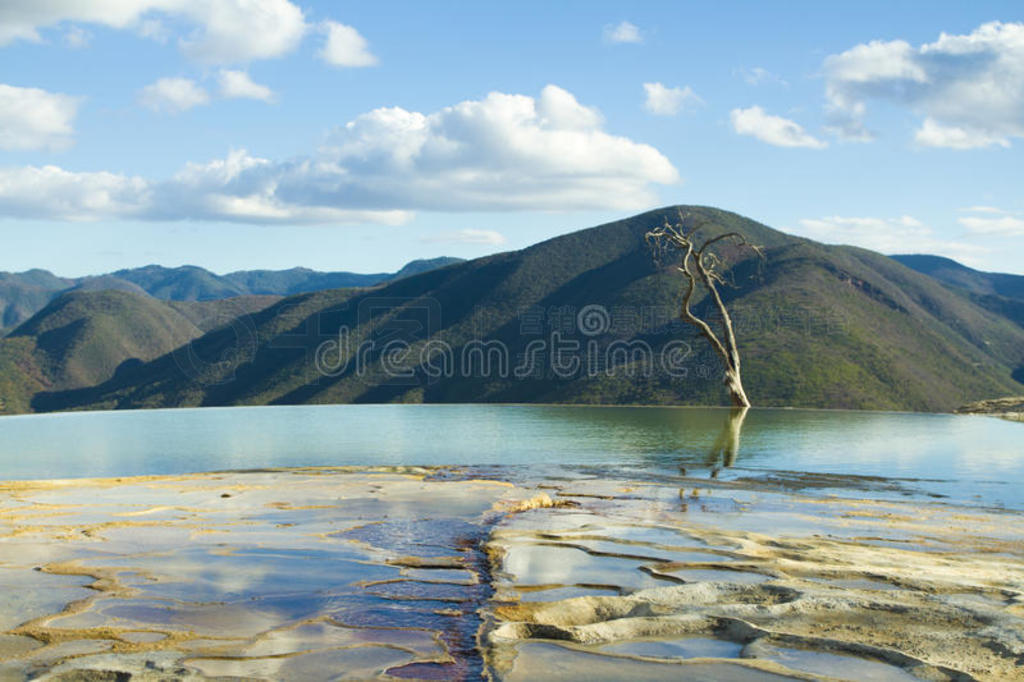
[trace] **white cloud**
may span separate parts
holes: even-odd
[[[13,150],[38,149],[59,149],[69,146],[72,140],[73,124],[81,98],[64,94],[52,93],[36,88],[24,88],[0,84],[0,149]]]
[[[68,47],[74,49],[80,49],[88,46],[92,38],[92,34],[88,31],[76,25],[71,25],[64,34],[64,44]]]
[[[267,102],[273,101],[275,95],[269,87],[255,83],[245,71],[222,69],[219,73],[218,78],[221,95],[226,98],[244,98],[260,100]]]
[[[135,31],[141,36],[160,44],[164,44],[170,39],[170,31],[164,22],[158,19],[152,18],[150,19],[143,19],[138,22]]]
[[[138,96],[140,104],[155,111],[160,111],[170,113],[179,113],[198,106],[208,104],[209,96],[205,90],[194,81],[184,78],[162,78],[141,89]]]
[[[703,104],[703,100],[688,86],[682,88],[676,87],[667,87],[659,82],[643,84],[646,95],[645,106],[652,114],[669,116],[677,114],[683,109],[689,106],[695,106]]]
[[[750,68],[743,68],[737,69],[734,73],[740,75],[747,84],[752,85],[775,84],[788,87],[789,83],[777,75],[762,67],[754,67]]]
[[[0,46],[17,40],[42,41],[40,30],[66,22],[99,24],[108,28],[137,30],[144,35],[165,35],[166,23],[159,20],[164,17],[189,25],[191,30],[179,40],[180,48],[190,57],[207,63],[229,63],[277,57],[287,53],[297,47],[307,29],[302,10],[288,0],[111,0],[87,2],[80,0],[49,0],[45,2],[13,2],[0,4]]]
[[[54,219],[75,221],[100,219],[109,217],[130,218],[141,213],[150,189],[148,183],[141,178],[105,172],[79,173],[70,172],[54,166],[0,169],[0,213],[6,217]]]
[[[827,144],[806,132],[802,126],[788,119],[768,114],[759,106],[755,106],[745,109],[735,109],[731,111],[730,117],[735,133],[752,136],[771,145],[785,147],[802,147],[816,149],[824,149]]]
[[[616,25],[609,25],[604,28],[603,37],[606,42],[612,44],[630,43],[635,44],[643,43],[643,37],[639,28],[635,25],[628,21],[623,21]]]
[[[235,151],[226,158],[203,164],[189,164],[173,178],[162,182],[110,173],[74,172],[51,166],[0,170],[0,216],[73,220],[137,219],[142,220],[221,220],[252,223],[289,223],[400,222],[408,219],[412,210],[504,210],[639,209],[658,203],[651,185],[675,183],[680,179],[673,165],[655,148],[604,132],[600,113],[577,102],[570,92],[548,85],[538,98],[496,93],[426,114],[395,108],[373,110],[338,128],[328,146],[314,156],[278,162]]]
[[[922,127],[915,132],[915,142],[923,146],[940,147],[962,150],[987,147],[994,145],[1005,147],[1010,147],[1010,142],[1005,137],[993,136],[975,129],[969,129],[964,127],[943,125],[929,117],[924,120]]]
[[[117,219],[158,220],[204,220],[249,223],[319,224],[342,223],[367,223],[400,224],[411,217],[407,211],[348,209],[325,205],[306,205],[291,203],[276,194],[276,182],[286,173],[269,161],[252,157],[243,151],[234,151],[225,159],[203,164],[191,164],[169,181],[153,182],[143,178],[105,172],[72,172],[53,166],[0,169],[0,216],[71,221],[91,221]]]
[[[917,144],[961,149],[1009,145],[1012,138],[1024,136],[1024,23],[990,22],[965,35],[941,34],[937,41],[915,47],[904,41],[874,41],[859,45],[825,60],[827,110],[831,119],[833,131],[846,139],[869,140],[875,136],[864,125],[868,102],[875,100],[891,102],[906,107],[924,118],[915,136]]]
[[[799,221],[799,227],[789,230],[795,234],[823,242],[853,245],[888,254],[924,253],[942,255],[970,264],[979,265],[978,257],[990,253],[991,249],[980,245],[939,238],[931,228],[911,216],[894,218],[854,217],[831,216],[818,219],[804,219]]]
[[[463,244],[496,246],[505,244],[507,240],[501,233],[493,230],[469,228],[444,232],[421,239],[426,243],[442,243]]]
[[[376,65],[379,60],[368,50],[368,42],[355,28],[333,21],[325,21],[322,26],[327,35],[324,47],[318,54],[326,62],[334,66],[345,67],[363,67]]]
[[[1024,236],[1024,219],[1012,216],[992,217],[984,217],[973,216],[959,218],[958,222],[968,229],[972,233],[984,235],[1010,237],[1019,237]]]
[[[993,214],[1004,214],[1008,212],[998,207],[980,205],[968,207],[958,209],[965,212]]]
[[[189,0],[183,3],[172,0],[166,0],[172,6],[182,6],[180,11],[200,26],[200,30],[178,41],[184,52],[192,58],[209,63],[230,63],[277,57],[292,51],[301,41],[307,29],[301,9],[287,0]]]
[[[326,155],[352,177],[344,191],[351,192],[362,201],[371,196],[378,202],[435,210],[626,208],[646,207],[658,201],[650,189],[651,183],[672,184],[679,180],[675,167],[655,148],[604,132],[599,112],[579,104],[570,92],[549,84],[538,98],[493,92],[481,100],[469,100],[428,115],[395,107],[380,109],[362,115],[338,130]]]

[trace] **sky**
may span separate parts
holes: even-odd
[[[216,272],[301,266],[322,270],[392,272],[411,259],[447,255],[468,258],[524,247],[548,238],[669,204],[701,204],[732,210],[789,233],[891,253],[934,253],[986,270],[1024,274],[1024,6],[1019,2],[601,2],[319,2],[292,0],[51,0],[45,3],[0,0],[0,271],[42,268],[70,277],[150,264],[203,266]]]

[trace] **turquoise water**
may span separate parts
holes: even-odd
[[[484,405],[350,405],[159,410],[0,417],[0,479],[20,479],[157,474],[268,467],[352,465],[460,465],[538,467],[574,466],[623,469],[643,473],[756,479],[789,489],[870,490],[874,496],[915,495],[993,506],[1024,508],[1024,425],[985,417],[946,415],[774,409],[751,409],[737,429],[728,409],[701,408]],[[739,439],[722,448],[730,433]]]

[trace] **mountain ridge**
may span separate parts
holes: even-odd
[[[896,254],[889,257],[917,271],[954,286],[979,294],[995,294],[1006,297],[1024,299],[1024,275],[1019,275],[982,271],[967,266],[947,257],[923,254]]]
[[[956,261],[945,257],[918,254],[892,255],[891,258],[913,269],[928,275],[965,295],[978,305],[1011,320],[1024,328],[1024,276],[975,270]]]
[[[186,265],[170,268],[154,264],[97,275],[74,278],[64,278],[42,269],[33,269],[18,273],[0,272],[0,336],[10,332],[60,295],[67,292],[113,290],[126,291],[163,300],[188,301],[214,300],[253,295],[287,295],[330,288],[377,286],[385,282],[437,267],[442,267],[462,260],[452,257],[413,260],[395,273],[362,274],[342,271],[324,272],[303,268],[238,271],[219,275],[198,266]]]
[[[683,283],[672,264],[656,265],[643,239],[646,231],[681,209],[710,221],[707,236],[735,230],[765,247],[766,261],[739,254],[733,271],[738,286],[722,291],[733,313],[744,358],[744,381],[755,404],[902,410],[947,411],[972,400],[1021,391],[1020,373],[1024,367],[1024,329],[929,276],[863,248],[825,245],[778,231],[737,214],[708,207],[670,207],[556,237],[521,250],[496,254],[393,281],[373,290],[331,290],[288,297],[248,317],[245,332],[225,327],[205,334],[181,348],[90,388],[36,394],[32,406],[38,410],[227,405],[371,402],[533,402],[715,404],[721,402],[720,368],[704,342],[676,319]],[[556,329],[578,345],[575,375],[558,374],[553,352]],[[550,342],[551,354],[532,377],[512,375],[538,341]],[[680,367],[643,372],[677,342],[691,350]],[[458,369],[434,376],[423,348],[449,348],[444,360]],[[409,367],[386,367],[389,340],[406,344]],[[490,359],[488,348],[505,349],[503,372],[479,372]],[[542,333],[526,329],[523,312],[533,310],[546,315]],[[595,331],[584,326],[587,310],[604,315]],[[602,352],[607,368],[591,373]],[[705,302],[695,297],[694,308],[707,314]],[[651,356],[629,355],[646,344]],[[325,364],[324,349],[338,356]]]
[[[27,412],[33,394],[43,390],[66,390],[102,383],[129,367],[161,356],[239,317],[253,313],[277,301],[281,297],[247,296],[211,301],[163,301],[144,294],[110,289],[98,291],[69,291],[60,295],[0,341],[0,398],[6,406],[0,412]]]

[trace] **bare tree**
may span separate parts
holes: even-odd
[[[680,212],[678,223],[670,223],[666,217],[663,225],[648,232],[645,238],[659,260],[666,254],[680,254],[679,270],[685,276],[687,285],[684,294],[680,315],[682,320],[696,327],[709,342],[724,364],[724,381],[734,406],[744,408],[751,404],[742,385],[740,357],[731,318],[716,286],[727,284],[724,275],[727,263],[710,247],[726,242],[748,248],[763,258],[763,247],[749,243],[743,235],[737,232],[728,232],[708,238],[698,245],[698,233],[708,222],[689,219]],[[722,339],[712,328],[709,323],[694,314],[691,309],[691,302],[698,285],[704,288],[721,317],[722,329]]]

